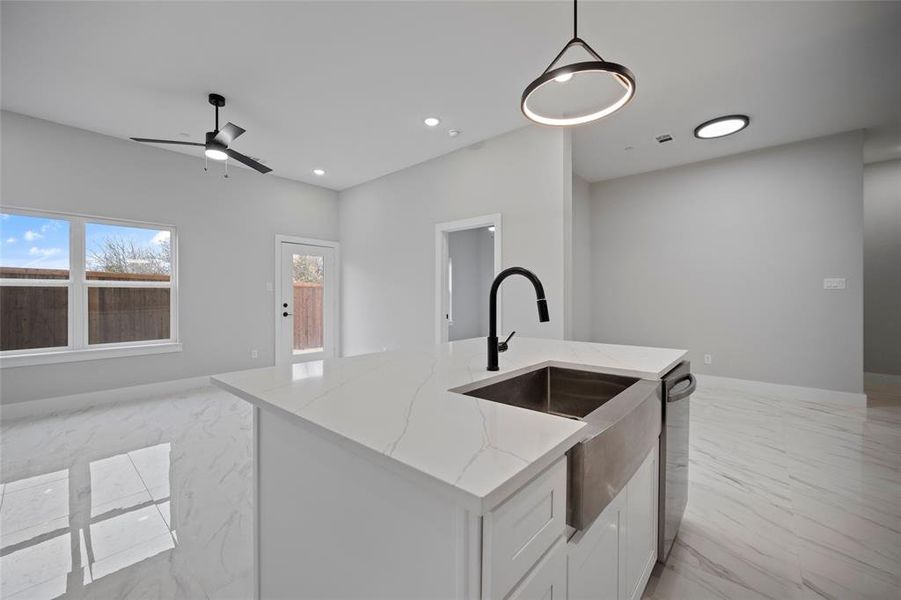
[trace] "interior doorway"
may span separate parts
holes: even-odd
[[[488,336],[488,298],[491,283],[501,268],[501,215],[488,215],[470,219],[438,224],[436,228],[436,339],[437,343]]]
[[[337,356],[338,284],[338,243],[279,236],[276,252],[278,283],[276,294],[276,364],[301,362]]]

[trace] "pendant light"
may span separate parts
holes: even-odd
[[[539,124],[554,126],[572,126],[588,123],[616,112],[631,100],[635,92],[635,79],[631,71],[622,65],[606,61],[582,39],[578,37],[577,29],[578,19],[577,0],[573,0],[573,36],[539,77],[530,83],[523,93],[521,101],[521,110],[526,117]],[[566,52],[574,47],[580,47],[594,59],[555,67]],[[604,87],[613,87],[613,94]],[[597,98],[608,94],[610,98]]]

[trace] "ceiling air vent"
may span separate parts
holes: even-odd
[[[669,134],[662,134],[664,135],[660,135],[655,138],[656,139],[658,143],[663,143],[671,141],[673,139],[671,135]]]

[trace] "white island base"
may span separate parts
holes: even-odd
[[[656,560],[657,486],[657,448],[653,450],[624,489],[585,532],[574,532],[566,526],[566,457],[562,457],[483,517],[437,493],[326,438],[298,430],[299,426],[265,410],[256,409],[258,433],[258,587],[261,598],[408,598],[420,600],[436,598],[639,599]]]
[[[640,597],[656,558],[657,496],[657,451],[655,446],[628,482],[584,532],[567,527],[567,451],[588,435],[585,422],[463,395],[449,390],[490,383],[549,366],[608,373],[656,382],[686,355],[680,350],[521,338],[503,355],[500,372],[486,373],[484,339],[473,339],[405,352],[392,352],[237,372],[212,377],[213,383],[255,404],[257,589],[260,599],[372,598],[413,599],[476,598],[629,599]],[[648,432],[652,443],[660,431]]]

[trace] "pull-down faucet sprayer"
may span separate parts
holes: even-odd
[[[526,277],[532,284],[536,291],[539,322],[549,322],[549,316],[543,287],[537,276],[527,269],[520,267],[510,267],[500,272],[493,281],[490,291],[489,304],[489,334],[487,339],[488,351],[487,371],[499,371],[498,361],[497,314],[497,292],[502,282],[511,275],[520,275]]]

